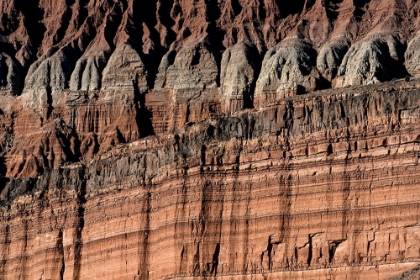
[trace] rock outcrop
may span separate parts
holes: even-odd
[[[250,43],[240,42],[228,49],[223,53],[223,57],[221,63],[221,79],[220,92],[222,107],[223,105],[222,111],[226,113],[235,112],[251,107],[253,103],[252,101],[255,84],[259,66],[259,55],[256,47]]]
[[[406,75],[405,71],[398,62],[403,57],[403,46],[397,39],[391,36],[383,37],[382,36],[375,38],[368,38],[352,45],[346,54],[338,71],[335,87],[340,87],[358,85],[383,82],[392,78],[400,78]]]
[[[261,72],[256,84],[255,99],[255,103],[256,107],[264,107],[264,104],[271,103],[275,101],[312,91],[314,91],[319,86],[321,78],[315,66],[316,57],[316,53],[309,44],[293,38],[285,40],[277,46],[267,52],[262,63]]]
[[[2,178],[1,244],[2,262],[0,268],[1,279],[40,277],[51,278],[111,278],[156,279],[190,277],[228,277],[241,280],[244,276],[299,279],[318,278],[365,278],[384,279],[400,274],[416,266],[420,257],[418,201],[419,115],[418,80],[322,92],[297,97],[257,110],[249,110],[192,124],[174,134],[150,137],[114,147],[92,160],[72,163],[53,169],[47,168],[35,179]],[[57,140],[41,148],[57,155],[51,163],[68,155],[57,148],[67,128],[57,119],[50,131],[55,131]],[[40,159],[27,158],[28,165]],[[44,128],[43,136],[51,133]]]
[[[349,39],[342,35],[334,38],[329,42],[322,46],[317,57],[316,65],[318,70],[319,70],[324,78],[328,81],[332,81],[336,77],[342,61],[346,54],[349,48]]]
[[[19,2],[4,6],[4,23],[2,36],[2,88],[18,95],[23,91],[22,99],[27,107],[40,111],[47,107],[55,107],[63,97],[60,93],[65,89],[91,91],[102,90],[124,78],[124,86],[138,88],[140,92],[167,90],[172,91],[178,122],[169,128],[179,128],[187,121],[194,121],[208,117],[208,108],[202,108],[197,104],[181,108],[176,100],[195,100],[197,95],[204,92],[209,96],[194,103],[203,102],[224,111],[263,106],[268,102],[301,92],[309,92],[316,89],[357,85],[399,78],[407,73],[416,74],[416,35],[419,27],[416,14],[419,8],[418,4],[393,0],[385,1],[298,1],[292,4],[283,4],[276,1],[225,1],[217,3],[182,1],[169,2],[153,1],[146,5],[138,5],[131,1],[100,1],[83,3],[78,0],[71,4],[60,1],[54,4],[41,2],[37,7],[27,6]],[[127,48],[132,48],[130,57],[140,62],[139,66],[115,65]],[[226,82],[225,74],[240,80],[238,88]],[[118,67],[124,67],[125,76],[114,80]],[[242,64],[228,59],[244,58]],[[236,75],[234,71],[243,71],[245,76]],[[253,85],[258,78],[258,86]],[[196,113],[189,114],[190,109]]]
[[[420,56],[419,48],[418,48],[420,44],[420,37],[416,36],[409,42],[405,56],[407,71],[411,74],[417,76],[420,74],[419,62]]]
[[[420,261],[419,172],[420,115],[419,80],[419,59],[420,5],[417,1],[389,0],[300,0],[289,2],[273,0],[173,1],[96,0],[46,1],[0,0],[0,279],[162,279],[191,277],[195,278],[318,279],[388,278],[414,274]]]

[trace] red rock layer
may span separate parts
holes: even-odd
[[[408,0],[299,0],[288,3],[277,0],[232,0],[220,1],[190,0],[112,1],[106,0],[12,1],[0,0],[0,188],[1,192],[0,273],[2,279],[69,279],[107,278],[161,279],[191,277],[323,279],[358,278],[386,278],[415,266],[419,262],[418,171],[419,114],[418,81],[409,82],[409,75],[419,75],[420,69],[418,2]],[[360,87],[407,76],[405,81],[391,82],[381,85]]]
[[[232,0],[215,2],[186,0],[166,1],[156,0],[141,4],[131,0],[117,1],[101,0],[45,1],[29,4],[22,0],[0,2],[2,17],[0,25],[0,89],[3,96],[14,97],[7,102],[0,104],[0,109],[6,112],[4,123],[17,124],[9,129],[13,137],[8,137],[9,147],[3,156],[8,177],[33,177],[41,174],[44,168],[56,168],[67,162],[77,162],[80,158],[88,160],[119,143],[128,143],[149,135],[161,135],[222,113],[229,114],[248,108],[263,108],[272,102],[321,89],[374,83],[403,77],[409,73],[417,75],[420,55],[418,45],[418,3],[406,0],[371,1],[301,0],[286,4],[282,1]],[[57,139],[45,140],[54,134],[61,135]],[[31,131],[39,129],[40,135],[35,137]]]
[[[193,124],[173,134],[147,138],[114,148],[92,161],[74,164],[49,171],[34,179],[3,179],[0,245],[2,256],[0,271],[2,279],[31,278],[68,279],[163,279],[219,277],[229,279],[255,278],[260,279],[359,279],[386,279],[414,267],[419,261],[420,252],[419,179],[419,113],[418,82],[412,81],[323,92],[289,99],[261,110],[250,110]]]

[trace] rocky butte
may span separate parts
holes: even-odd
[[[117,0],[0,0],[0,279],[374,279],[418,279],[420,257],[420,78],[420,2],[413,0]]]

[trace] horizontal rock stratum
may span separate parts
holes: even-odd
[[[385,279],[415,274],[420,260],[420,79],[420,41],[419,2],[409,0],[220,0],[152,0],[148,1],[62,0],[52,1],[0,0],[0,279],[7,279],[352,279]]]

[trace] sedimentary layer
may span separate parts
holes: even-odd
[[[156,279],[221,277],[228,279],[242,279],[246,277],[258,279],[356,279],[361,278],[386,279],[414,267],[419,261],[420,251],[419,183],[419,85],[417,81],[401,82],[322,92],[286,99],[262,109],[245,111],[196,123],[174,132],[119,145],[89,161],[84,161],[44,171],[43,175],[30,179],[3,179],[1,222],[1,279],[44,277],[48,279]]]
[[[68,0],[48,1],[0,0],[0,225],[0,279],[153,279],[218,277],[233,279],[327,279],[388,278],[413,268],[419,263],[419,193],[418,162],[420,142],[419,111],[419,2],[409,0],[299,0],[295,1],[257,0],[194,1],[190,0],[151,1]]]
[[[128,143],[150,135],[161,135],[222,113],[228,114],[251,108],[262,108],[281,99],[324,89],[371,84],[418,74],[418,13],[420,7],[417,2],[400,0],[342,1],[298,1],[286,4],[282,1],[238,0],[218,1],[163,1],[157,0],[140,3],[133,1],[40,1],[29,4],[21,0],[9,2],[5,0],[1,2],[2,20],[0,24],[0,88],[3,102],[0,107],[7,128],[1,142],[4,165],[2,174],[8,177],[34,177],[43,173],[44,168],[54,169],[66,163],[89,159],[120,143]]]

